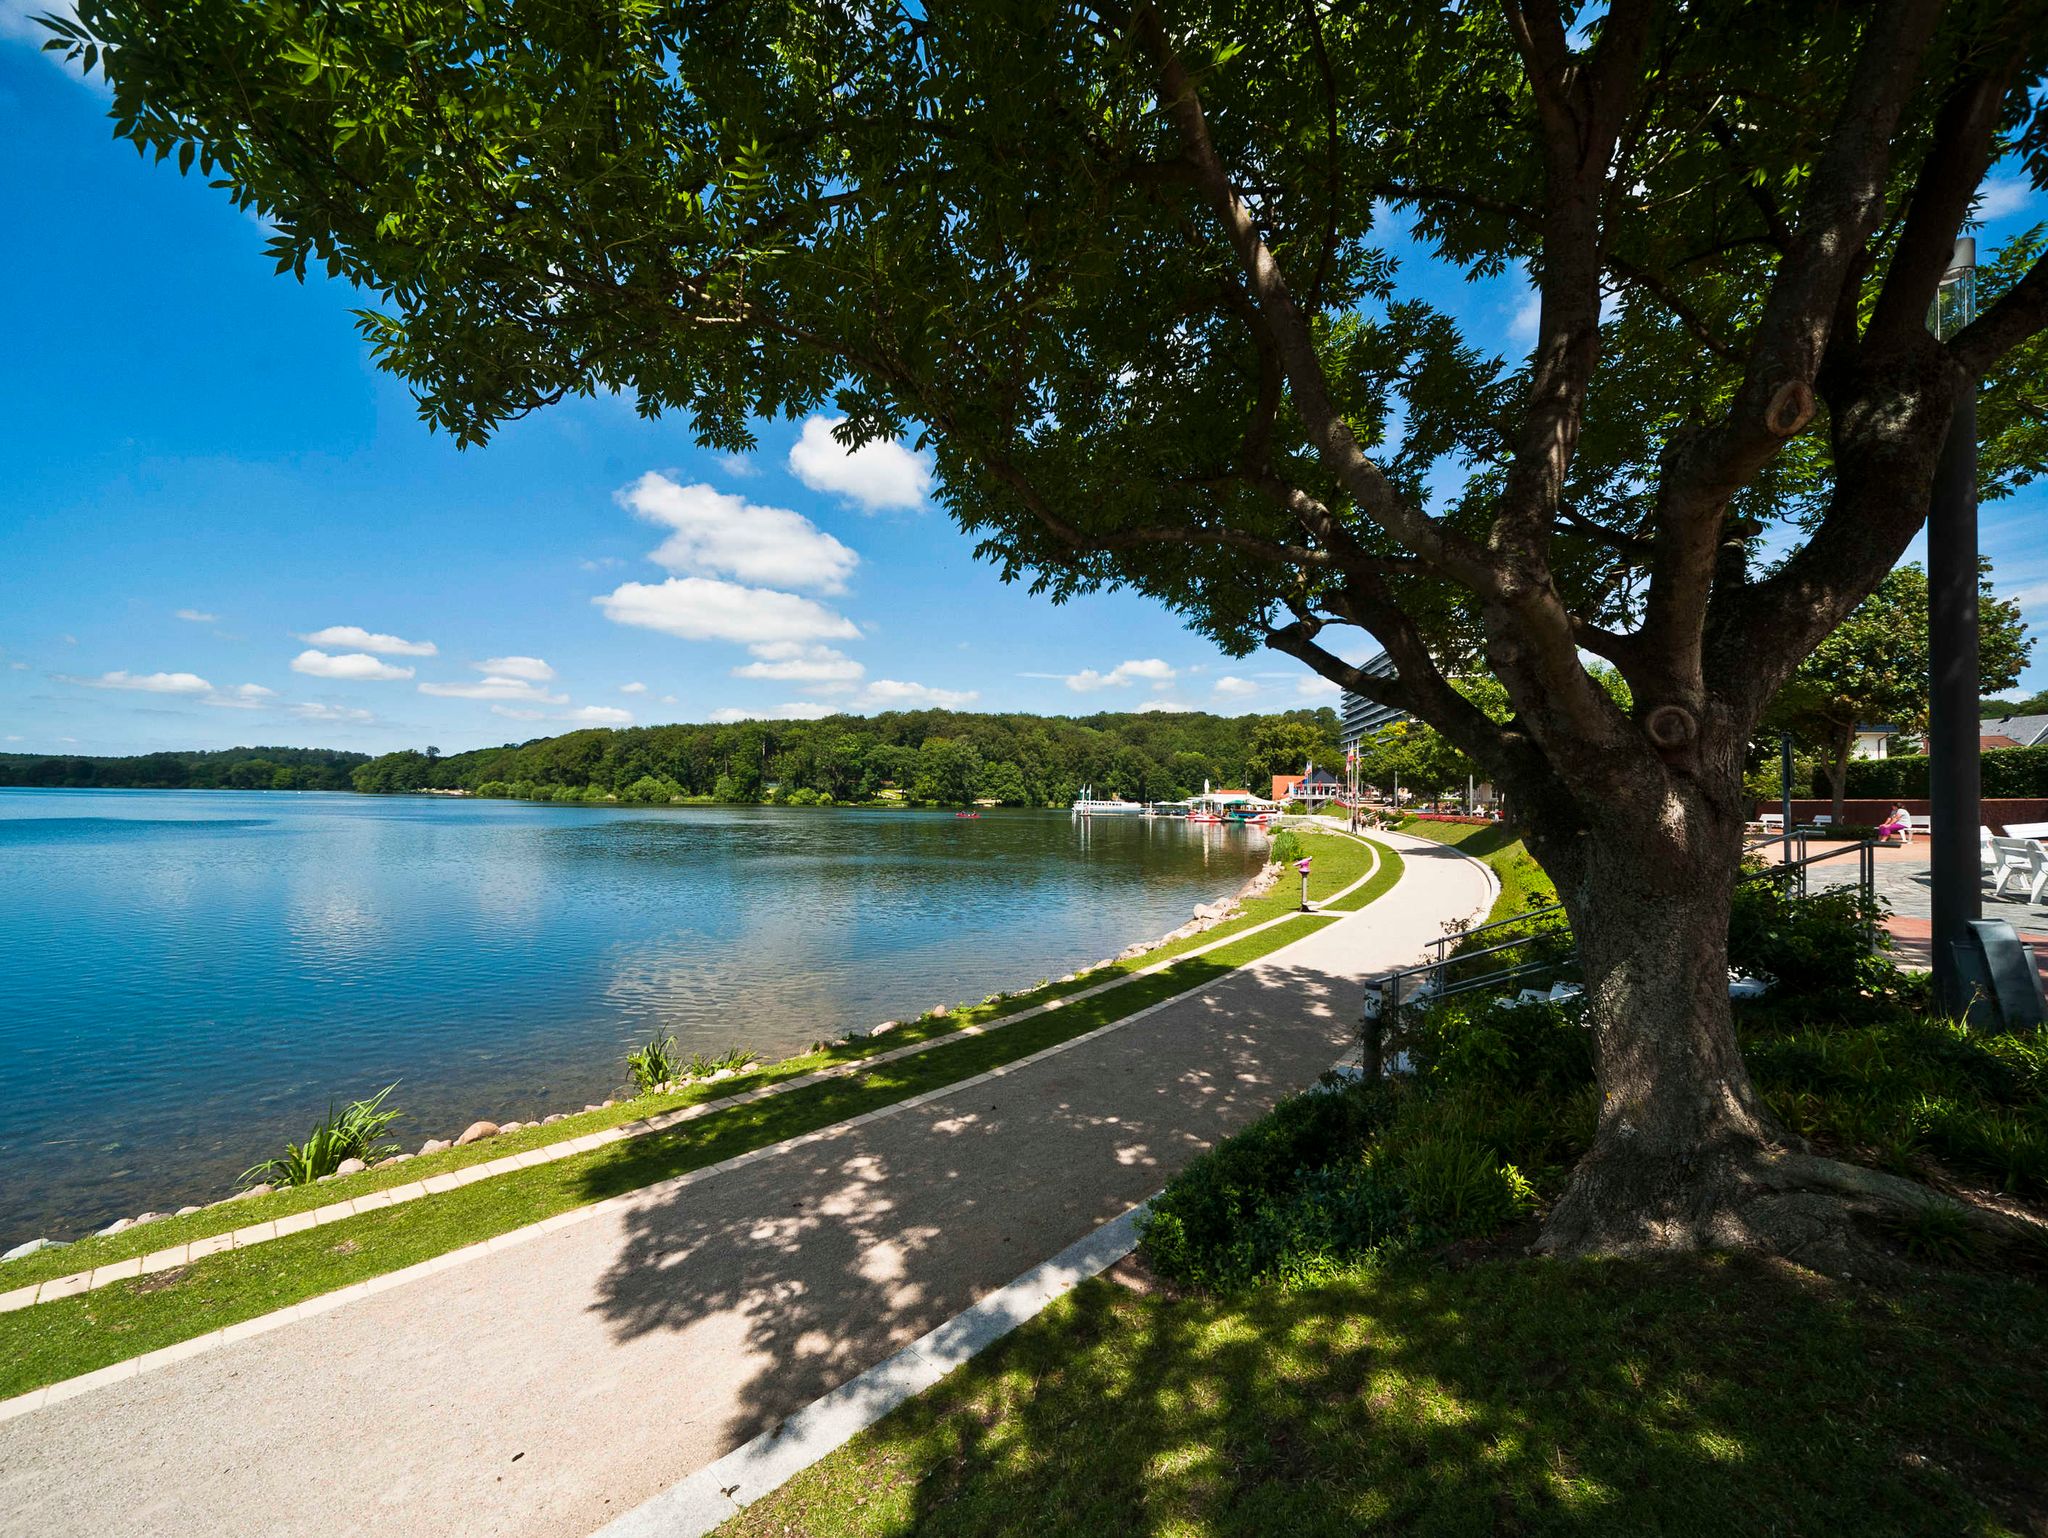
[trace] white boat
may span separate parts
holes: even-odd
[[[1104,799],[1092,797],[1092,787],[1083,787],[1080,797],[1072,803],[1071,810],[1076,814],[1084,816],[1120,814],[1130,814],[1143,815],[1148,810],[1145,803],[1116,798]]]

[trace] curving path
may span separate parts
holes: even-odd
[[[0,1424],[0,1534],[328,1533],[357,1527],[389,1535],[585,1535],[779,1421],[1151,1194],[1193,1156],[1326,1068],[1350,1043],[1360,980],[1413,960],[1449,919],[1483,917],[1494,889],[1485,867],[1443,845],[1382,833],[1407,861],[1403,879],[1381,900],[1182,998],[979,1082],[972,1081],[695,1185],[635,1199],[598,1217]]]

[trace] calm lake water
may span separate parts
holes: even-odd
[[[1080,823],[1063,813],[991,813],[975,821],[929,812],[599,808],[322,794],[0,790],[0,1247],[39,1234],[67,1238],[117,1217],[221,1197],[241,1170],[299,1138],[327,1107],[399,1080],[405,1145],[454,1133],[475,1118],[523,1119],[605,1098],[624,1081],[623,1051],[659,1027],[689,1050],[741,1044],[781,1057],[814,1039],[1059,975],[1178,925],[1195,903],[1235,890],[1260,860],[1263,835],[1130,817]]]

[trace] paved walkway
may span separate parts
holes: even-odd
[[[1429,842],[1384,834],[1408,859],[1403,881],[1381,901],[1162,1009],[1024,1067],[686,1188],[661,1194],[323,1313],[0,1424],[0,1534],[326,1533],[360,1527],[384,1535],[584,1535],[778,1421],[1158,1189],[1188,1159],[1324,1069],[1351,1042],[1359,979],[1414,959],[1447,919],[1482,915],[1492,890],[1482,866]]]

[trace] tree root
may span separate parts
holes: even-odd
[[[1640,1255],[1717,1251],[1770,1255],[1832,1275],[1894,1278],[1911,1272],[1895,1246],[1881,1241],[1873,1229],[1936,1212],[1945,1215],[1993,1247],[2048,1255],[2048,1221],[1963,1201],[1911,1180],[1806,1152],[1768,1146],[1677,1170],[1646,1174],[1636,1170],[1582,1166],[1546,1222],[1534,1251],[1557,1255]]]

